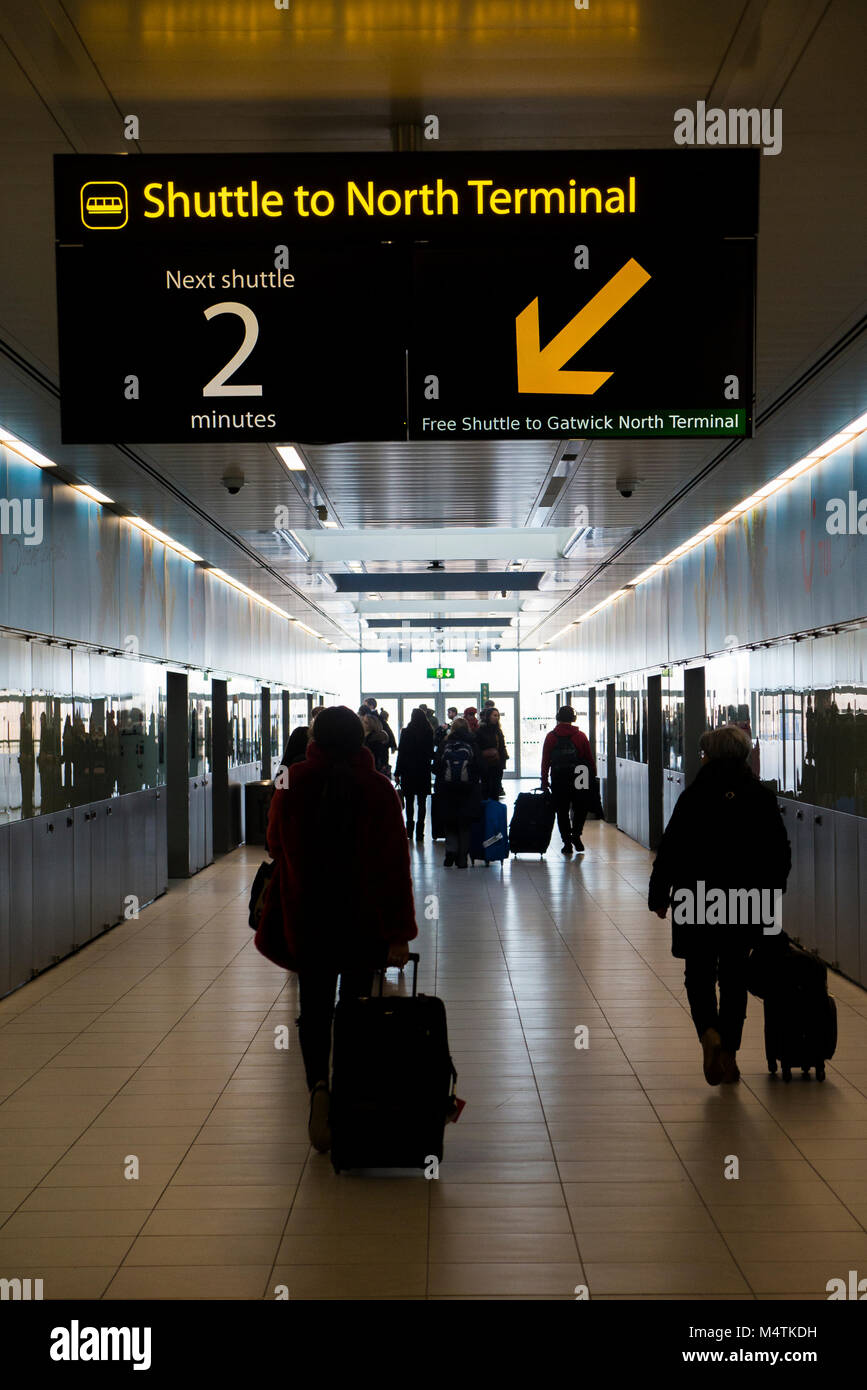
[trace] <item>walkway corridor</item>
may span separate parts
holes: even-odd
[[[244,847],[190,880],[179,881],[156,903],[0,1004],[0,1275],[43,1278],[45,1298],[263,1299],[285,1284],[291,1299],[575,1299],[575,1286],[587,1284],[592,1298],[827,1298],[826,1281],[867,1269],[867,993],[839,977],[829,980],[839,1009],[840,1044],[824,1085],[768,1077],[761,1044],[761,1004],[751,999],[738,1087],[708,1088],[682,988],[682,965],[669,954],[668,928],[644,906],[651,856],[612,826],[588,824],[585,856],[564,862],[556,834],[544,862],[528,856],[500,867],[443,870],[441,845],[412,846],[423,988],[444,998],[465,1113],[448,1131],[440,1178],[336,1175],[306,1141],[307,1099],[294,1025],[296,984],[256,954],[246,920],[249,885],[262,852]],[[274,1049],[277,1026],[288,1026],[289,1051]],[[589,1048],[575,1049],[575,1029],[589,1028]],[[740,1177],[723,1176],[728,1155],[739,1159]],[[136,1157],[139,1178],[124,1176]]]

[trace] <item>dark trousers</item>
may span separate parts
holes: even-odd
[[[427,791],[410,784],[401,783],[401,789],[404,796],[407,828],[412,829],[414,823],[420,833],[424,829],[426,813]],[[415,818],[413,813],[417,805],[417,814]]]
[[[482,789],[481,794],[483,799],[498,799],[502,786],[502,776],[503,768],[498,760],[484,758],[482,762],[481,785]]]
[[[299,1037],[308,1086],[311,1090],[320,1081],[329,1081],[332,1025],[338,976],[340,975],[340,997],[367,996],[371,994],[374,972],[368,967],[356,967],[342,971],[323,963],[299,971],[299,992],[300,1006]]]
[[[559,784],[552,779],[552,794],[557,817],[558,826],[564,845],[574,845],[580,840],[589,807],[589,791],[576,789],[571,777]]]
[[[746,970],[750,949],[749,945],[733,944],[720,947],[708,946],[690,951],[685,958],[685,983],[692,1016],[699,1040],[707,1029],[712,1028],[720,1033],[722,1048],[733,1053],[740,1047],[747,1006]],[[719,999],[717,999],[717,982],[719,986]]]
[[[459,867],[465,867],[469,851],[471,836],[471,826],[459,823],[448,823],[445,828],[445,846],[446,854],[455,857]]]

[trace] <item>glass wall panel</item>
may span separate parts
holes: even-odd
[[[596,708],[596,733],[595,756],[598,770],[602,776],[605,772],[607,759],[608,730],[607,717],[607,689],[605,685],[595,688]]]
[[[280,688],[270,686],[270,756],[272,764],[275,759],[279,762],[283,752],[284,746],[282,724],[282,692]]]
[[[752,737],[752,724],[750,692],[749,651],[732,651],[731,653],[710,659],[705,664],[705,686],[708,728],[716,728],[729,723],[740,724]]]
[[[286,733],[287,742],[292,731],[299,726],[306,726],[308,722],[308,702],[306,694],[289,693],[289,717],[290,725]]]
[[[163,668],[153,663],[0,638],[0,656],[5,682],[0,691],[0,820],[15,820],[50,812],[165,783],[165,678]]]
[[[189,671],[189,774],[191,778],[206,775],[212,770],[212,698],[211,679],[201,672]]]
[[[227,683],[229,754],[229,767],[238,767],[262,761],[261,704],[261,687],[257,682],[233,677]]]
[[[616,757],[646,763],[647,689],[646,674],[636,673],[618,681],[616,689]]]
[[[682,771],[684,767],[684,688],[683,667],[672,668],[670,676],[663,674],[661,679],[662,701],[662,721],[663,769]]]
[[[860,816],[867,816],[867,687],[852,686],[826,690],[757,692],[755,700],[759,723],[758,734],[761,759],[761,775],[778,794],[818,806]]]

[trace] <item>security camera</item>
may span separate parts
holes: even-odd
[[[501,648],[501,643],[498,642],[494,644],[494,650],[498,652]]]
[[[243,487],[245,483],[245,474],[239,469],[233,469],[223,475],[221,480],[223,485],[231,496],[237,495]]]
[[[632,478],[617,478],[616,485],[618,491],[622,497],[627,498],[631,497],[637,485],[637,481]]]

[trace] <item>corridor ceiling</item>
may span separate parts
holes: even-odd
[[[503,645],[537,646],[864,410],[864,0],[594,0],[582,11],[569,0],[291,0],[287,10],[256,0],[0,0],[0,236],[0,423],[46,453],[74,478],[93,485],[344,648],[386,646],[389,630],[367,628],[367,619],[466,619],[503,619]],[[300,446],[306,471],[289,472],[270,444],[63,446],[60,441],[51,157],[56,153],[384,151],[406,146],[426,114],[439,116],[440,150],[673,149],[674,111],[699,102],[783,110],[783,152],[760,160],[756,437],[751,440],[372,443]],[[279,506],[314,558],[306,563],[274,529],[275,508]],[[140,120],[140,140],[124,141],[123,118],[132,113]],[[240,468],[245,486],[232,497],[220,479]],[[583,534],[566,560],[562,543],[580,524]],[[310,534],[322,531],[330,546],[320,559]],[[541,552],[535,535],[551,527],[558,533]],[[635,479],[631,497],[620,496],[615,480]],[[435,534],[461,529],[438,553]],[[415,530],[417,545],[394,544]]]

